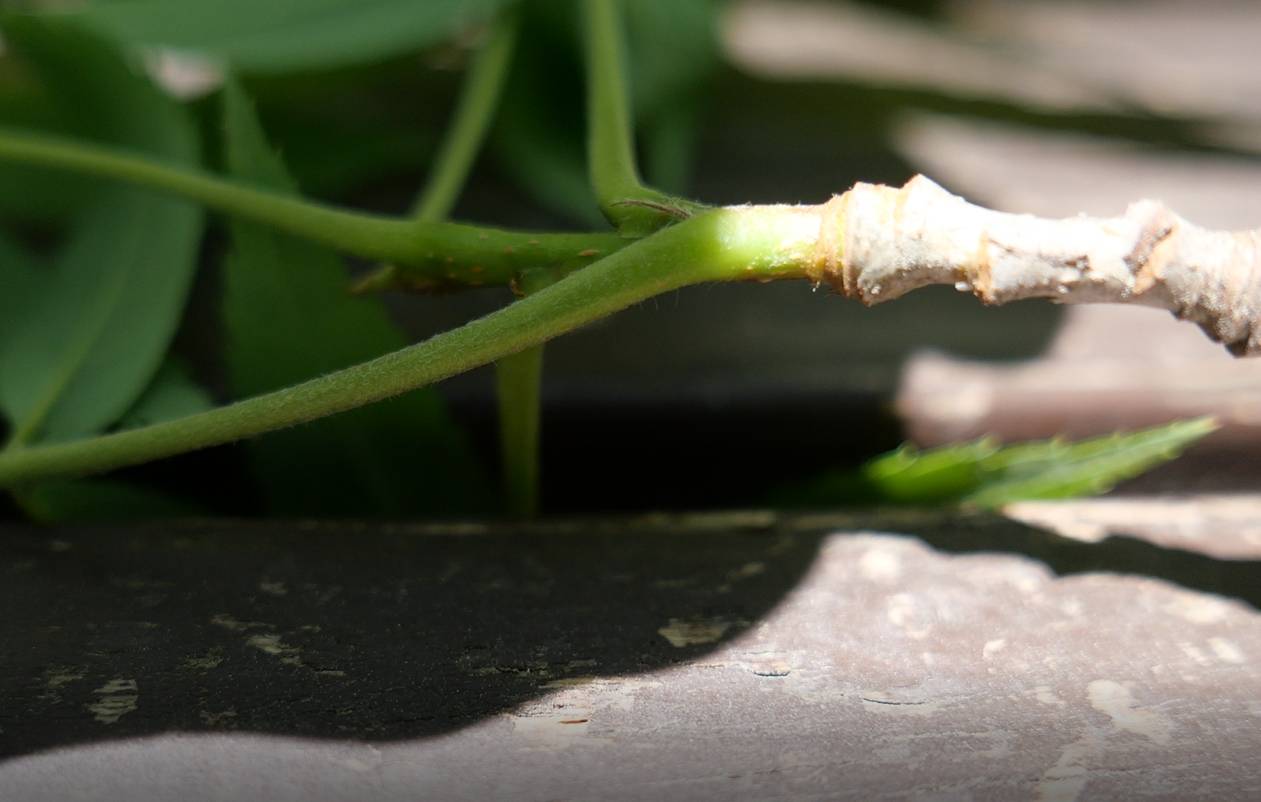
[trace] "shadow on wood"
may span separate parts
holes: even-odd
[[[515,708],[583,678],[635,675],[697,660],[749,630],[800,584],[829,533],[910,532],[944,552],[1007,552],[1034,558],[1060,574],[1094,571],[1144,574],[1200,591],[1228,594],[1261,608],[1257,561],[1226,561],[1121,536],[1089,545],[996,517],[906,511],[880,514],[778,516],[760,513],[549,522],[528,527],[201,523],[126,529],[7,529],[0,540],[0,601],[5,612],[0,628],[0,756],[12,756],[88,742],[173,732],[244,732],[363,741],[417,739],[452,731]],[[866,621],[811,622],[856,636]]]

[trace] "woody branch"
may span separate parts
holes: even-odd
[[[900,188],[862,183],[822,207],[818,253],[806,274],[870,305],[893,299],[913,289],[930,284],[952,284],[991,305],[1029,298],[1049,298],[1062,303],[1132,303],[1162,308],[1193,322],[1236,355],[1261,355],[1261,229],[1233,232],[1209,230],[1192,224],[1159,203],[1145,200],[1132,204],[1123,216],[1112,218],[1077,217],[1055,220],[992,211],[969,203],[919,175]]]

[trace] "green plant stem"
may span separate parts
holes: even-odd
[[[164,191],[199,202],[226,214],[257,221],[362,258],[388,261],[396,265],[388,277],[391,286],[427,289],[486,284],[508,284],[520,269],[555,264],[587,264],[625,245],[625,239],[612,234],[562,234],[522,232],[444,222],[424,222],[349,211],[285,196],[195,170],[165,164],[114,148],[0,128],[0,159],[112,178]]]
[[[545,345],[540,344],[503,358],[495,362],[501,450],[501,466],[508,512],[514,517],[528,519],[537,516],[540,500],[540,448],[542,371]],[[532,295],[564,278],[565,271],[545,268],[523,272],[515,286],[523,298]]]
[[[500,358],[495,364],[498,405],[502,470],[508,511],[514,517],[525,519],[536,517],[539,505],[541,388],[544,345],[529,346],[518,353]]]
[[[440,220],[448,216],[456,201],[493,117],[515,45],[519,20],[514,9],[500,14],[465,78],[452,125],[448,129],[429,180],[414,209],[414,219],[427,222]],[[499,415],[499,428],[506,500],[509,513],[520,518],[533,518],[538,510],[539,424],[543,347],[541,343],[495,361]],[[515,286],[524,294],[527,284],[535,290],[535,282],[518,281]],[[529,275],[538,275],[540,270],[529,270]]]
[[[437,221],[447,217],[455,203],[484,139],[500,97],[515,46],[518,28],[518,16],[515,9],[509,9],[498,16],[491,28],[486,41],[479,50],[465,78],[452,123],[448,128],[436,158],[433,171],[413,211],[414,218],[421,221]]]
[[[515,353],[648,298],[687,285],[711,280],[770,279],[805,276],[818,260],[820,208],[777,206],[714,210],[645,238],[533,295],[478,320],[414,346],[278,391],[184,418],[89,439],[14,450],[0,454],[0,488],[54,477],[96,473],[231,441],[306,422],[400,394]]]
[[[706,207],[665,194],[643,185],[636,165],[633,120],[631,116],[623,35],[616,0],[583,0],[586,52],[589,175],[595,194],[605,217],[624,233],[644,234]]]

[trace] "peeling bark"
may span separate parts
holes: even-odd
[[[829,282],[842,293],[870,305],[896,298],[913,289],[932,284],[951,284],[991,305],[1029,298],[1048,298],[1061,303],[1131,303],[1159,307],[1194,323],[1236,355],[1261,356],[1261,229],[1235,232],[1215,231],[1193,225],[1158,202],[1143,200],[1131,205],[1123,216],[1111,218],[1076,217],[1057,220],[997,212],[968,203],[920,175],[900,188],[862,183],[824,205],[818,256],[810,277]]]

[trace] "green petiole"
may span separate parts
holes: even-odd
[[[626,239],[610,233],[570,234],[524,232],[446,222],[427,222],[355,212],[281,195],[200,171],[165,164],[114,148],[0,128],[0,159],[108,177],[164,191],[202,203],[215,210],[275,227],[359,257],[393,264],[389,285],[407,288],[430,289],[464,285],[508,284],[521,269],[560,264],[588,264],[626,245]]]
[[[388,398],[516,353],[651,297],[692,284],[715,280],[772,279],[805,276],[816,258],[815,249],[820,221],[817,207],[772,206],[719,209],[692,218],[639,241],[533,295],[469,324],[384,356],[281,390],[187,417],[117,433],[65,443],[19,449],[0,454],[0,488],[56,477],[93,474],[261,434]]]

